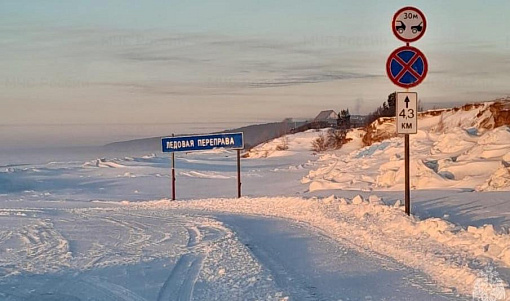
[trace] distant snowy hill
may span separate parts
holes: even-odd
[[[224,131],[220,133],[244,132],[245,148],[248,149],[259,144],[283,135],[289,133],[292,128],[304,124],[304,122],[279,122],[253,125]],[[161,151],[161,137],[154,137],[148,138],[111,143],[104,146],[107,150],[114,151],[126,151],[159,152]]]

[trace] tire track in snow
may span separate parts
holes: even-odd
[[[195,246],[199,244],[202,239],[202,236],[200,230],[196,227],[193,226],[193,227],[187,229],[189,236],[187,246],[187,248],[190,248]]]
[[[163,286],[158,295],[158,301],[178,301],[191,300],[193,292],[194,285],[198,277],[205,255],[203,254],[188,253],[180,257]],[[187,229],[189,234],[188,242],[186,247],[191,248],[200,244],[202,236],[200,230],[194,226]]]
[[[270,255],[270,252],[249,243],[245,243],[248,248],[260,262],[270,269],[278,286],[287,293],[291,293],[291,295],[296,296],[294,300],[321,301],[326,301],[327,299],[321,296],[316,287],[312,286],[306,284],[306,281],[296,276],[296,274],[291,272],[279,262]]]
[[[250,236],[239,228],[235,228],[235,230],[239,236],[244,238],[246,246],[254,256],[270,270],[276,283],[286,294],[290,294],[294,296],[292,300],[301,301],[326,301],[328,299],[321,295],[317,288],[311,285],[308,285],[306,281],[300,277],[294,272],[289,270],[289,267],[285,267],[282,263],[276,259],[274,255],[277,251],[270,249],[265,249],[251,242],[249,238]]]
[[[194,286],[201,268],[205,255],[206,254],[198,254],[189,253],[180,257],[163,286],[158,295],[158,301],[187,301],[192,299]]]
[[[167,300],[172,300],[179,301],[192,299],[194,287],[208,252],[208,246],[222,239],[226,236],[226,230],[220,226],[213,223],[204,225],[202,221],[197,221],[190,223],[176,223],[179,227],[185,227],[188,233],[188,239],[183,251],[186,253],[179,258],[160,290],[158,296],[158,301]],[[160,220],[174,225],[176,221],[168,217],[151,215],[137,214],[129,214],[129,219],[122,219],[115,215],[101,218],[108,222],[116,224],[129,229],[130,236],[124,245],[129,247],[142,249],[151,245],[160,243],[168,239],[168,234],[162,231],[154,230],[154,228],[136,221],[136,218],[143,219]],[[92,265],[103,260],[104,255],[93,260]],[[156,233],[146,233],[150,229]],[[153,239],[158,235],[162,237],[159,239]]]
[[[40,264],[53,261],[56,265],[48,267],[51,270],[56,269],[62,266],[69,266],[72,255],[71,255],[69,247],[69,242],[63,237],[61,233],[56,230],[51,222],[50,222],[40,220],[35,224],[25,227],[18,235],[25,246],[25,250],[17,252],[17,258],[20,262],[24,261],[28,263],[22,265],[24,269],[29,270],[34,269],[40,269]]]
[[[127,236],[124,242],[120,233],[117,236],[119,240],[112,245],[111,246],[98,244],[93,252],[94,256],[86,265],[85,263],[86,268],[91,268],[95,265],[102,263],[108,263],[109,258],[114,260],[118,260],[119,255],[123,254],[136,257],[139,256],[143,256],[145,250],[155,245],[158,245],[169,239],[169,235],[164,231],[158,229],[158,227],[151,227],[150,225],[141,223],[135,220],[137,218],[153,218],[149,216],[137,215],[130,214],[125,216],[118,216],[114,214],[106,217],[92,214],[86,214],[87,218],[97,218],[98,220],[113,224],[127,230]],[[178,222],[176,226],[182,226]]]
[[[169,276],[166,280],[158,295],[158,301],[188,301],[192,300],[194,287],[208,252],[207,246],[224,238],[226,234],[226,230],[219,227],[209,226],[197,226],[193,225],[187,227],[189,237],[186,248],[191,252],[181,256],[172,270]]]
[[[150,241],[151,237],[146,226],[139,223],[133,220],[129,220],[127,221],[116,218],[111,217],[107,217],[103,219],[115,224],[119,225],[128,229],[129,235],[129,241],[124,245],[129,247],[134,246],[140,247],[139,246],[144,246],[144,242]]]

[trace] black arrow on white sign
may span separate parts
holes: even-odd
[[[406,104],[406,110],[408,107],[408,105],[410,101],[408,97],[406,96],[405,100],[404,101]]]

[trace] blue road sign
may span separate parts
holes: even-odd
[[[392,52],[388,58],[386,66],[387,68],[387,74],[391,81],[396,85],[405,88],[410,88],[419,85],[425,78],[428,71],[428,64],[425,55],[417,48],[410,46],[403,46]]]
[[[208,150],[216,148],[243,149],[244,145],[243,133],[229,133],[225,134],[219,134],[195,136],[168,137],[162,139],[162,151],[165,152],[198,151],[203,150]]]

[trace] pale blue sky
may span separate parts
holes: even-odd
[[[424,37],[412,45],[419,48],[427,55],[430,67],[426,81],[416,89],[425,106],[493,99],[510,95],[510,20],[510,2],[502,0],[484,1],[312,1],[308,0],[256,1],[233,0],[221,1],[0,1],[0,82],[2,86],[0,120],[0,140],[16,143],[25,135],[35,135],[32,126],[42,130],[42,125],[80,125],[80,130],[71,134],[53,126],[43,131],[61,144],[98,143],[138,136],[168,134],[168,128],[152,126],[187,122],[246,123],[281,120],[286,117],[313,117],[319,110],[349,108],[356,113],[367,113],[382,103],[390,92],[398,89],[385,77],[385,59],[393,49],[403,45],[391,33],[390,23],[393,13],[401,7],[409,5],[418,7],[426,14],[429,26]],[[129,132],[120,132],[118,124],[131,124]],[[132,125],[140,124],[140,130],[134,131]]]

